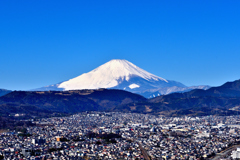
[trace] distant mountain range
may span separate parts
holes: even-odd
[[[201,89],[208,89],[210,86],[200,86],[188,87],[183,84],[179,82],[165,79],[152,74],[138,67],[127,60],[122,60],[116,59],[110,61],[87,73],[85,73],[79,76],[74,78],[57,84],[51,85],[36,89],[33,90],[38,91],[46,91],[50,90],[55,91],[80,90],[85,89],[97,89],[102,88],[115,89],[119,89],[128,91],[139,94],[147,98],[155,97],[161,95],[163,95],[175,92],[185,92],[196,88]]]

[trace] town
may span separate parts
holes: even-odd
[[[22,159],[37,160],[47,159],[58,160],[71,159],[75,160],[90,159],[127,159],[131,160],[142,159],[162,160],[173,159],[187,159],[192,160],[199,159],[207,159],[211,158],[232,146],[236,146],[240,144],[240,119],[238,115],[232,116],[214,116],[192,117],[187,116],[179,117],[168,117],[146,114],[111,112],[84,112],[66,117],[58,117],[30,120],[36,125],[21,131],[10,131],[1,133],[0,138],[0,159],[18,160]],[[221,158],[231,159],[231,151],[228,155]]]

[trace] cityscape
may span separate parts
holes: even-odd
[[[232,159],[234,150],[240,145],[240,118],[238,115],[234,116],[214,116],[192,117],[187,116],[179,117],[165,117],[146,114],[111,112],[84,112],[65,117],[56,117],[30,120],[37,125],[18,131],[12,131],[1,133],[0,140],[0,155],[6,159],[28,159],[35,160],[50,159],[54,160],[67,159],[127,159],[131,160],[140,159],[164,160],[173,159],[187,159],[192,160],[199,159]]]

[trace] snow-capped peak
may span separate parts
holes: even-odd
[[[58,88],[64,88],[64,90],[86,89],[110,88],[112,88],[124,81],[129,81],[130,78],[136,77],[140,77],[148,81],[163,81],[168,84],[167,80],[160,77],[154,75],[138,67],[130,62],[126,60],[115,59],[108,62],[89,72],[81,75],[77,77],[64,82],[59,85]]]

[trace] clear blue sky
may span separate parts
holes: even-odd
[[[132,0],[74,0],[70,1],[62,0],[0,0],[0,88],[15,90],[28,90],[64,81],[87,72],[112,59],[125,59],[155,75],[171,80],[179,81],[186,85],[209,85],[216,86],[228,81],[232,81],[240,78],[240,1],[236,0],[224,1],[218,0],[214,1],[204,0],[193,1],[167,0],[138,1]]]

